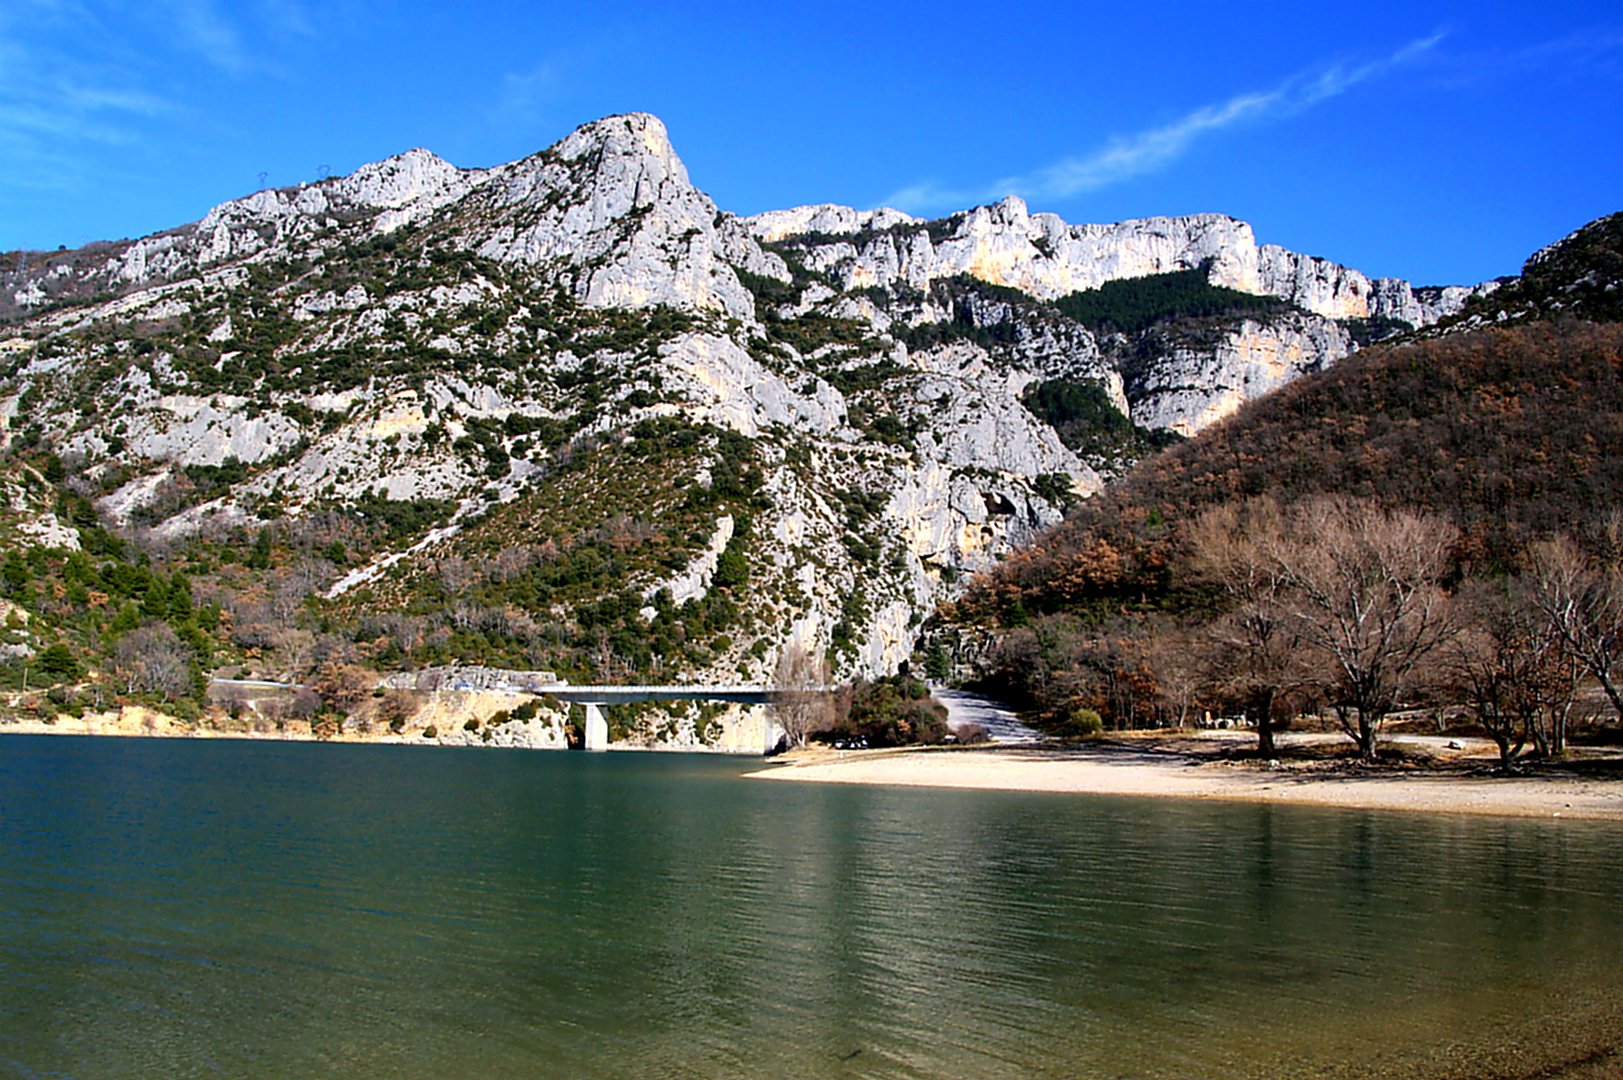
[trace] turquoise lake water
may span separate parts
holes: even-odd
[[[1478,1074],[1480,1058],[1511,1075],[1535,1060],[1529,1030],[1610,1040],[1623,974],[1623,830],[1602,824],[1413,816],[1175,801],[771,783],[741,778],[760,762],[693,756],[14,736],[0,739],[0,1077],[102,1077],[1321,1076]]]

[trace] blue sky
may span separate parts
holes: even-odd
[[[523,4],[276,0],[0,0],[0,251],[144,234],[199,218],[212,204],[263,187],[309,181],[420,145],[462,166],[490,166],[544,148],[580,124],[606,114],[643,109],[662,117],[696,184],[737,214],[813,202],[889,205],[932,216],[1015,192],[1073,222],[1216,210],[1251,221],[1260,239],[1420,283],[1468,282],[1517,271],[1529,252],[1595,217],[1623,208],[1623,12],[1614,2],[1425,4],[979,3]]]

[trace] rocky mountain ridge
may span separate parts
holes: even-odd
[[[9,454],[32,460],[60,491],[12,498],[13,537],[51,534],[69,552],[87,528],[117,530],[197,567],[230,619],[219,648],[257,670],[290,672],[309,659],[244,628],[265,623],[264,602],[325,638],[324,651],[388,667],[463,661],[582,674],[764,679],[789,644],[828,654],[839,674],[890,672],[910,657],[920,621],[963,580],[1052,523],[1166,431],[1193,432],[1296,375],[1335,362],[1372,333],[1431,323],[1464,305],[1469,289],[1425,290],[1256,243],[1249,225],[1216,215],[1072,226],[1012,199],[928,223],[894,211],[812,207],[737,219],[694,187],[658,119],[635,113],[591,123],[538,155],[487,170],[460,170],[422,149],[319,183],[259,193],[218,206],[197,223],[132,242],[6,257],[0,292],[0,406]],[[1072,292],[1191,272],[1200,303],[1139,328],[1078,321],[1055,302]],[[252,542],[266,549],[249,567],[240,551]]]
[[[1147,218],[1102,225],[1071,225],[1051,213],[1031,214],[1022,198],[1011,197],[949,217],[950,230],[890,209],[862,212],[830,204],[757,214],[745,222],[757,238],[768,243],[812,236],[818,240],[809,265],[836,276],[845,290],[903,282],[920,289],[937,279],[965,275],[1047,299],[1097,287],[1109,281],[1205,267],[1212,283],[1255,294],[1275,296],[1330,319],[1395,319],[1422,327],[1458,310],[1472,290],[1461,287],[1416,288],[1396,277],[1372,279],[1348,267],[1272,245],[1259,245],[1250,224],[1219,214]]]

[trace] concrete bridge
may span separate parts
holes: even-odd
[[[563,702],[583,704],[586,714],[584,747],[592,751],[608,747],[608,727],[601,710],[603,706],[640,702],[697,700],[752,704],[768,703],[777,688],[764,684],[570,684],[549,671],[526,671],[463,665],[448,666],[386,676],[382,684],[396,689],[479,690],[552,697]]]
[[[768,702],[773,688],[763,685],[580,685],[559,684],[535,688],[535,692],[550,695],[562,701],[582,704],[585,708],[584,748],[588,750],[605,750],[609,744],[609,734],[606,720],[601,711],[601,706],[638,702],[677,700],[705,700],[755,704]]]

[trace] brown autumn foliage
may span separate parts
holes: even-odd
[[[329,660],[319,668],[313,688],[327,707],[335,713],[346,715],[353,712],[361,702],[369,697],[377,682],[377,677],[372,673],[355,665]]]
[[[1532,541],[1575,527],[1618,499],[1623,479],[1623,326],[1557,322],[1486,330],[1361,352],[1250,404],[1200,436],[1145,461],[1118,485],[1079,507],[1068,520],[973,583],[955,612],[964,619],[1017,624],[1029,616],[1091,604],[1164,606],[1186,583],[1173,570],[1183,559],[1182,537],[1187,524],[1208,507],[1266,494],[1286,504],[1321,494],[1366,498],[1384,506],[1437,513],[1460,530],[1457,554],[1467,566],[1513,566]]]

